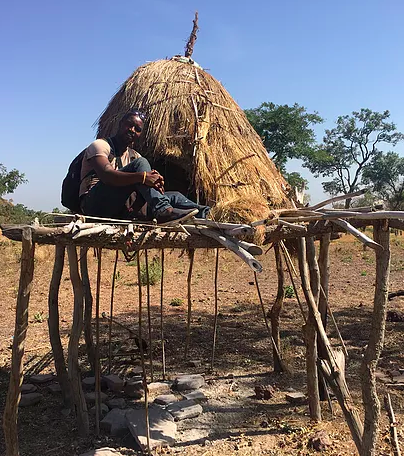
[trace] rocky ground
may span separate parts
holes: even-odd
[[[213,371],[211,365],[214,307],[214,253],[197,251],[193,274],[193,304],[191,342],[188,360],[184,356],[187,310],[186,287],[189,259],[178,252],[166,252],[164,300],[164,333],[166,356],[167,383],[161,386],[162,372],[160,330],[160,283],[151,287],[151,303],[153,382],[150,377],[152,364],[147,360],[150,404],[159,396],[174,395],[159,401],[193,400],[191,417],[176,421],[175,445],[153,451],[157,454],[204,455],[303,455],[316,453],[320,446],[324,454],[335,455],[357,454],[337,401],[332,400],[333,412],[323,403],[323,421],[318,424],[310,423],[305,396],[304,348],[300,311],[295,297],[286,298],[281,317],[283,352],[292,374],[273,374],[270,343],[257,297],[253,273],[243,264],[227,252],[220,253],[218,330]],[[54,374],[47,327],[47,296],[53,261],[53,248],[39,245],[36,252],[35,281],[30,303],[30,324],[27,336],[24,371],[25,377],[24,396],[32,395],[33,404],[19,407],[19,431],[21,455],[80,455],[96,448],[108,447],[126,455],[137,454],[139,442],[128,427],[114,435],[111,425],[102,424],[100,438],[94,435],[94,416],[90,415],[91,437],[80,439],[72,411],[63,406],[56,378],[34,377],[39,374]],[[348,383],[357,406],[361,406],[359,367],[370,329],[375,273],[375,256],[347,235],[331,245],[331,260],[330,302],[350,355],[347,364]],[[114,324],[112,337],[113,361],[110,380],[104,379],[105,406],[117,415],[127,414],[128,409],[141,411],[144,398],[136,395],[140,366],[139,351],[130,332]],[[7,389],[14,321],[15,300],[18,288],[20,245],[0,237],[0,290],[0,407],[4,407]],[[404,310],[404,298],[398,297],[390,302],[390,317],[386,327],[386,342],[379,365],[378,384],[380,396],[390,391],[399,426],[399,439],[403,439],[402,417],[404,412],[403,377],[404,360],[402,346],[404,322],[399,320]],[[116,276],[115,319],[136,333],[138,319],[137,276],[135,264],[120,259]],[[66,350],[72,317],[72,291],[67,269],[62,278],[60,301],[61,337]],[[258,277],[267,309],[273,304],[276,292],[276,278],[272,250],[263,257],[264,272]],[[403,237],[393,236],[392,243],[391,291],[401,289],[404,275]],[[104,251],[100,311],[109,313],[114,253]],[[181,373],[202,376],[203,382],[196,389],[204,395],[197,398],[183,398],[184,392],[173,386]],[[90,410],[92,406],[92,376],[83,345],[80,350],[81,368]],[[108,321],[101,319],[101,351],[103,374],[108,374]],[[379,454],[390,454],[387,417],[383,410]],[[96,258],[89,257],[91,281],[95,284]],[[338,346],[335,328],[330,323],[329,334],[333,343]],[[4,437],[0,437],[0,452],[4,453]],[[153,407],[167,407],[162,404]]]

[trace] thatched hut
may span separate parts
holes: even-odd
[[[288,195],[288,185],[268,156],[260,138],[250,124],[244,113],[221,84],[192,60],[186,57],[176,56],[171,59],[154,61],[138,68],[123,84],[113,97],[98,121],[98,137],[105,137],[113,134],[123,113],[135,106],[143,109],[149,114],[143,143],[140,152],[149,159],[153,167],[165,176],[167,190],[180,190],[189,197],[213,206],[212,214],[215,219],[247,222],[268,217],[271,208],[292,207]]]

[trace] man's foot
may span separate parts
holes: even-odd
[[[174,223],[182,222],[194,216],[198,213],[198,209],[188,209],[186,210],[169,207],[169,208],[159,214],[156,218],[159,225],[166,225]]]

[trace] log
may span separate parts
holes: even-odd
[[[82,387],[81,378],[78,360],[78,351],[80,338],[83,327],[83,308],[84,292],[82,282],[79,275],[78,262],[76,247],[68,245],[67,250],[69,262],[70,277],[73,288],[74,298],[73,323],[68,346],[68,375],[70,383],[72,395],[72,399],[75,409],[77,420],[79,434],[84,437],[89,436],[89,423],[86,403]]]
[[[23,381],[23,360],[26,334],[28,326],[28,308],[33,279],[34,265],[34,257],[35,245],[32,241],[32,235],[31,228],[27,227],[22,230],[22,247],[20,277],[16,308],[15,326],[12,350],[11,370],[8,390],[3,419],[3,427],[5,439],[6,452],[6,456],[19,456],[18,432],[17,428],[18,408],[21,395],[21,385]]]
[[[50,341],[52,349],[55,367],[59,383],[61,387],[62,398],[65,406],[69,408],[71,404],[71,393],[70,384],[67,371],[62,343],[61,344],[59,321],[59,289],[64,266],[65,252],[65,246],[56,244],[55,249],[55,255],[54,264],[48,298],[48,325]]]
[[[363,439],[363,456],[370,456],[376,454],[376,445],[379,432],[380,410],[380,402],[378,398],[376,387],[376,379],[375,375],[378,361],[384,344],[385,325],[387,309],[389,281],[390,267],[390,232],[388,224],[379,222],[374,224],[374,240],[382,246],[382,250],[376,250],[376,280],[372,322],[368,345],[364,355],[361,368],[362,390],[362,396],[365,412]]]
[[[216,240],[223,246],[232,251],[237,255],[245,262],[246,262],[251,269],[256,272],[262,272],[262,267],[261,263],[252,256],[249,252],[245,250],[238,244],[236,239],[234,238],[231,239],[213,230],[209,229],[205,229],[191,228],[191,232],[195,230],[201,234],[207,236]]]

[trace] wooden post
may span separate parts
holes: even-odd
[[[318,260],[318,264],[320,273],[320,291],[318,308],[325,331],[327,326],[327,314],[328,306],[329,286],[330,264],[329,249],[331,236],[329,233],[321,236]],[[329,398],[328,392],[324,383],[324,380],[319,382],[319,390],[320,400],[323,401]],[[324,349],[320,343],[318,346],[318,356],[322,359],[326,358],[326,354],[324,353]]]
[[[150,379],[153,383],[154,372],[153,374],[152,343],[151,320],[151,314],[150,291],[150,281],[149,270],[148,255],[148,251],[146,248],[145,253],[145,257],[146,279],[146,285],[147,305],[148,327],[149,354],[150,368]]]
[[[368,345],[364,355],[361,368],[362,388],[362,395],[365,412],[363,440],[363,450],[360,456],[372,456],[376,454],[376,445],[379,432],[380,408],[380,402],[377,394],[375,373],[378,361],[383,347],[388,297],[390,266],[390,234],[388,221],[377,221],[373,226],[374,240],[383,247],[383,250],[376,250],[376,280],[373,313],[371,328]]]
[[[219,253],[219,249],[216,249],[216,256],[215,273],[214,286],[215,308],[214,320],[213,337],[212,351],[211,362],[211,370],[213,371],[216,343],[217,334],[218,312],[218,275]]]
[[[282,310],[285,292],[285,276],[283,268],[283,263],[279,243],[274,243],[274,249],[278,282],[277,295],[274,303],[269,313],[271,324],[271,332],[273,340],[273,349],[274,371],[277,372],[282,372],[283,370],[281,361],[278,355],[281,355],[280,322],[280,314]]]
[[[359,452],[361,455],[362,443],[363,425],[362,425],[359,414],[355,407],[344,377],[339,368],[334,356],[332,348],[324,329],[316,303],[310,288],[309,277],[307,267],[307,263],[299,256],[299,262],[303,264],[300,269],[302,284],[302,288],[310,311],[313,315],[318,337],[321,342],[324,346],[327,357],[327,361],[320,360],[319,362],[322,373],[331,387],[340,405],[351,432],[352,437]],[[300,251],[305,252],[301,246]]]
[[[392,406],[390,394],[388,392],[384,399],[385,407],[388,414],[390,425],[390,442],[393,449],[393,456],[401,456],[401,452],[398,440],[397,429],[397,423],[395,417],[394,411]]]
[[[53,353],[55,367],[59,384],[60,384],[63,401],[66,407],[71,406],[71,390],[65,361],[63,348],[60,337],[59,316],[59,299],[59,289],[64,266],[65,252],[65,246],[56,243],[55,248],[55,253],[54,266],[50,286],[48,300],[48,314],[49,312],[48,323],[49,335]]]
[[[145,362],[144,357],[142,331],[142,288],[141,279],[140,260],[140,256],[138,251],[137,258],[137,264],[138,286],[139,299],[138,306],[138,337],[140,342],[139,347],[141,359],[142,371],[142,380],[144,390],[145,406],[145,414],[147,445],[148,454],[150,455],[150,431],[149,422],[148,399],[148,391],[146,373]]]
[[[95,351],[93,339],[92,326],[92,307],[93,301],[88,270],[88,247],[80,247],[80,269],[81,275],[84,291],[84,337],[86,345],[86,350],[89,363],[92,371],[95,372]]]
[[[188,275],[187,280],[187,299],[188,303],[187,322],[187,329],[185,349],[184,357],[187,359],[190,345],[191,328],[192,300],[192,291],[191,284],[193,268],[195,252],[195,249],[191,249],[189,252],[190,259]]]
[[[12,350],[11,372],[8,391],[3,418],[3,427],[5,439],[6,452],[6,456],[19,456],[18,432],[17,427],[18,409],[21,393],[21,386],[23,379],[23,359],[26,334],[28,326],[28,308],[33,278],[34,266],[34,257],[35,245],[32,241],[32,230],[28,227],[24,227],[22,233],[22,247],[20,277],[16,308],[16,314],[14,336]]]
[[[81,436],[88,436],[89,432],[89,423],[86,403],[83,391],[78,360],[78,351],[80,338],[83,328],[83,322],[84,292],[82,282],[80,278],[78,264],[77,251],[75,245],[66,246],[69,260],[70,278],[72,283],[74,296],[74,307],[72,328],[69,341],[68,350],[68,375],[71,387],[73,404],[74,404],[77,419],[78,431]]]
[[[308,320],[303,328],[306,345],[306,356],[307,384],[309,403],[310,419],[317,421],[321,421],[321,410],[319,396],[317,366],[317,337],[315,323],[313,313],[309,310]],[[301,275],[307,274],[307,263],[310,270],[310,285],[302,282],[302,287],[306,286],[310,286],[310,291],[313,295],[315,305],[317,309],[319,290],[319,279],[317,263],[315,259],[315,251],[313,238],[308,238],[307,243],[305,238],[299,239],[299,267]]]
[[[164,328],[163,313],[164,281],[164,259],[165,261],[164,249],[162,249],[161,254],[161,266],[162,270],[161,277],[160,302],[160,337],[162,349],[162,374],[163,380],[165,380],[166,374],[166,368],[165,351]]]
[[[111,289],[110,310],[110,315],[108,335],[108,373],[111,373],[112,363],[112,344],[111,346],[112,334],[113,312],[115,286],[116,278],[117,266],[119,250],[116,250],[115,260],[114,265],[113,272]]]
[[[101,275],[102,269],[102,247],[97,250],[97,269],[96,292],[96,311],[95,315],[96,325],[96,333],[95,356],[95,417],[96,435],[99,437],[100,433],[101,399],[100,358],[100,333],[99,320],[100,314],[99,310],[100,306]]]

